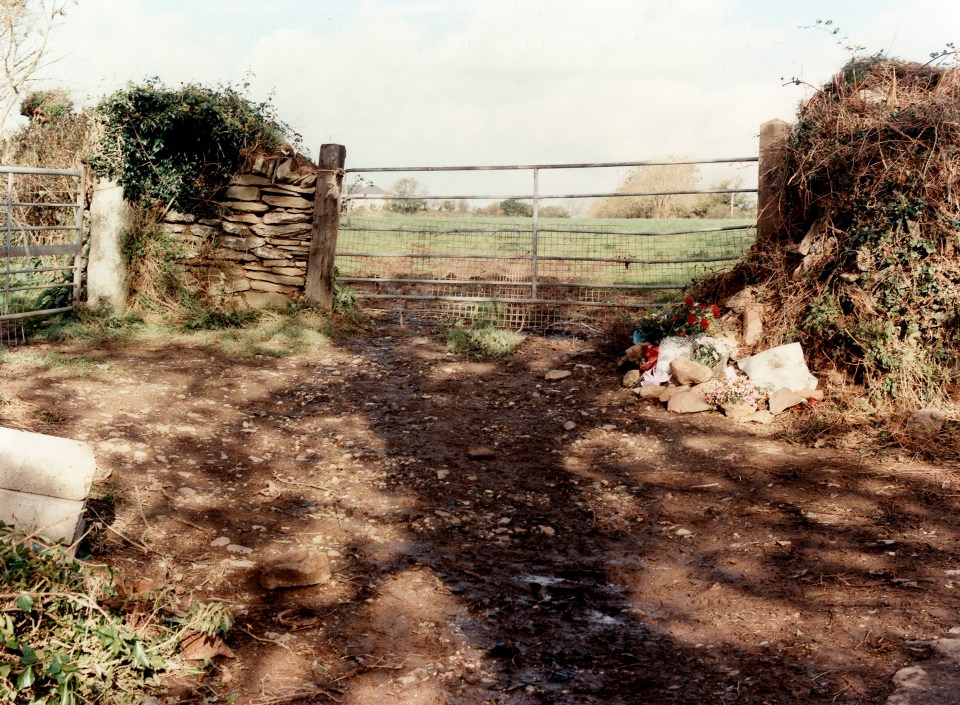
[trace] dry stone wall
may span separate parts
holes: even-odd
[[[278,155],[253,157],[232,180],[221,203],[223,214],[220,219],[198,219],[189,214],[170,212],[165,216],[163,226],[169,232],[175,233],[185,246],[184,264],[196,280],[198,288],[205,289],[209,295],[232,299],[235,304],[258,308],[284,305],[301,297],[304,290],[313,217],[316,167],[304,158]]]

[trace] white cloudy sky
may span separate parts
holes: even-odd
[[[904,58],[925,61],[930,53],[959,38],[960,2],[952,0],[808,0],[799,3],[776,0],[282,0],[79,0],[51,39],[60,60],[47,69],[48,76],[90,101],[126,83],[155,75],[173,87],[182,82],[237,83],[249,75],[253,98],[272,96],[281,117],[300,132],[313,155],[324,141],[346,144],[349,166],[390,166],[652,160],[670,156],[703,157],[746,156],[756,154],[758,125],[773,116],[789,120],[806,89],[781,83],[794,76],[814,84],[824,81],[850,57],[831,34],[806,27],[830,18],[854,42]]]

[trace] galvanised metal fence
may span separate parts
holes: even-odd
[[[694,279],[730,267],[743,256],[755,239],[755,220],[710,219],[543,218],[543,201],[579,199],[677,197],[717,194],[731,197],[758,192],[752,188],[730,188],[601,193],[541,194],[541,170],[733,164],[757,162],[757,157],[689,161],[596,163],[537,165],[379,168],[348,168],[344,172],[364,175],[395,172],[531,171],[532,193],[505,195],[406,195],[346,193],[346,208],[340,225],[336,262],[339,280],[350,283],[368,303],[403,310],[433,311],[445,316],[484,315],[510,327],[540,327],[569,317],[574,309],[655,307],[671,300]],[[353,207],[372,200],[395,201],[427,198],[434,202],[513,200],[532,203],[532,216],[512,219],[465,216],[426,217],[414,215],[388,217],[357,213]]]
[[[5,194],[0,204],[0,227],[3,239],[0,255],[0,331],[6,331],[5,338],[15,327],[12,322],[33,317],[70,311],[79,300],[81,276],[79,258],[82,246],[83,211],[85,190],[83,169],[48,169],[0,165],[0,183],[5,182]]]

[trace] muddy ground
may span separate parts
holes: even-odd
[[[329,340],[289,357],[243,356],[189,338],[153,339],[104,347],[44,343],[9,355],[2,367],[1,424],[91,441],[100,465],[92,511],[102,525],[87,540],[95,557],[148,584],[172,585],[185,598],[226,602],[238,617],[227,641],[236,658],[219,657],[208,679],[169,684],[168,702],[403,704],[883,703],[898,669],[928,657],[927,641],[960,625],[960,467],[928,465],[897,457],[801,447],[774,441],[769,429],[747,429],[710,414],[678,417],[620,390],[614,363],[586,339],[529,337],[515,356],[483,363],[453,356],[430,331],[383,323],[361,335]],[[272,591],[259,587],[256,562],[273,549],[303,544],[319,547],[332,558],[333,580],[321,586]],[[546,382],[543,373],[555,368],[573,371],[564,381]],[[492,459],[472,460],[467,452],[478,445],[495,451]]]

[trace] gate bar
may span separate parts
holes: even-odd
[[[673,161],[604,162],[598,163],[575,163],[553,164],[518,165],[466,166],[412,167],[345,168],[345,173],[373,173],[422,171],[423,172],[450,171],[520,170],[541,169],[607,168],[673,165],[758,162],[759,157],[742,157],[738,158]]]

